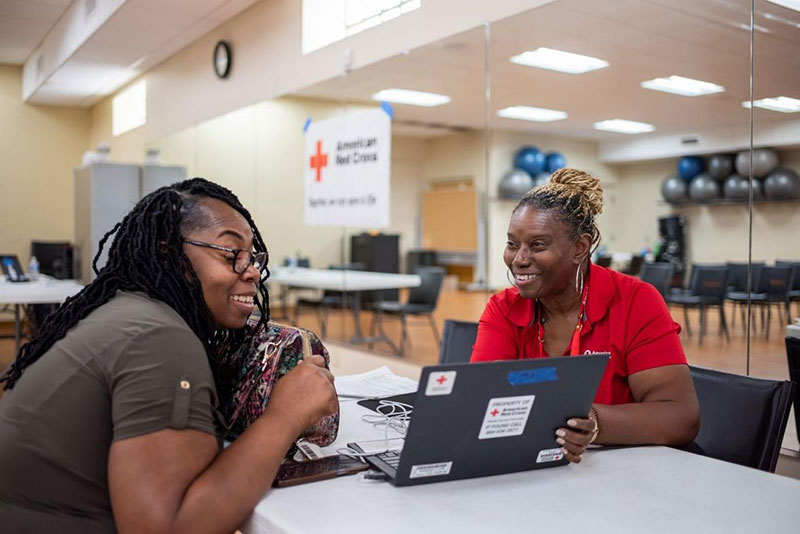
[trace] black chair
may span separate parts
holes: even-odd
[[[694,442],[704,451],[706,456],[774,473],[785,431],[795,387],[794,382],[766,380],[695,367],[690,368],[699,402],[701,417],[700,431]]]
[[[437,344],[441,343],[433,316],[441,289],[443,280],[446,272],[444,268],[438,267],[419,267],[416,272],[421,278],[421,285],[410,289],[407,303],[395,301],[378,301],[373,304],[374,312],[371,325],[371,337],[375,336],[376,328],[381,339],[388,343],[397,355],[404,355],[405,345],[410,342],[407,329],[407,316],[426,316],[431,326]],[[383,329],[383,314],[399,316],[401,323],[401,335],[399,343],[396,348]],[[372,342],[368,347],[372,348]]]
[[[626,269],[621,270],[624,273],[633,276],[637,276],[639,273],[644,263],[644,257],[641,255],[633,255],[629,264]]]
[[[352,303],[355,297],[344,292],[332,290],[324,290],[321,297],[317,299],[302,298],[298,298],[295,304],[293,324],[297,325],[302,307],[308,307],[314,309],[320,326],[320,334],[322,338],[327,338],[327,320],[331,309],[338,309],[353,308]],[[349,263],[347,264],[337,264],[329,265],[328,269],[333,270],[352,270],[363,271],[365,267],[363,263]],[[354,315],[356,321],[360,320],[353,309]]]
[[[685,324],[687,333],[691,337],[691,329],[688,317],[688,308],[694,308],[699,309],[700,315],[699,345],[701,345],[705,331],[706,323],[706,310],[711,307],[718,307],[720,319],[720,332],[724,333],[729,341],[730,339],[724,308],[724,301],[727,287],[728,271],[727,267],[723,265],[703,265],[693,264],[690,282],[689,290],[674,290],[668,294],[667,300],[668,304],[675,304],[683,307]]]
[[[669,288],[674,274],[674,268],[673,264],[665,262],[648,262],[643,265],[640,274],[640,279],[645,282],[653,285],[666,300],[669,292]]]
[[[776,260],[776,266],[789,265],[793,265],[795,269],[793,280],[791,284],[788,297],[790,302],[800,302],[800,261],[782,260]],[[800,311],[798,311],[798,315],[800,315]]]
[[[795,271],[794,265],[763,266],[760,270],[760,274],[755,285],[755,292],[750,295],[750,301],[753,307],[758,307],[760,311],[761,324],[765,339],[769,339],[769,330],[771,319],[771,310],[774,304],[778,306],[779,318],[782,324],[788,323],[790,314],[789,301],[789,294]],[[728,300],[736,300],[742,303],[747,303],[747,293],[729,292],[727,296]],[[785,322],[782,314],[785,309],[786,315]]]
[[[727,266],[729,270],[728,289],[725,299],[733,303],[733,314],[731,318],[731,329],[734,326],[736,317],[736,309],[739,308],[742,320],[742,329],[746,330],[746,318],[745,313],[747,300],[748,282],[747,276],[748,270],[748,263],[744,262],[727,262]],[[761,270],[764,266],[764,262],[752,262],[750,269],[752,282],[749,287],[751,292],[756,292],[756,283],[760,278],[761,274]]]
[[[462,363],[469,362],[472,352],[473,346],[477,337],[478,323],[446,319],[444,324],[438,364],[453,363]]]

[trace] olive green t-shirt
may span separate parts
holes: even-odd
[[[211,371],[203,345],[177,312],[164,303],[143,294],[119,291],[116,296],[80,321],[23,373],[19,381],[0,400],[0,530],[7,532],[99,533],[116,531],[109,495],[107,464],[111,443],[165,429],[193,429],[216,435],[216,392]]]

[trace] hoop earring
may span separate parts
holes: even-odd
[[[510,276],[511,273],[509,268],[507,268],[506,277],[509,282],[513,287],[517,287],[517,284],[516,284],[514,279],[511,277]]]
[[[582,271],[582,259],[578,266],[576,272],[576,277],[575,286],[576,292],[579,296],[582,294],[584,286],[584,277]]]

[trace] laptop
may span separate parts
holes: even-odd
[[[23,270],[16,255],[0,255],[0,264],[2,267],[2,271],[8,281],[13,282],[25,282],[29,280],[25,275]]]
[[[584,356],[559,357],[467,364],[450,364],[424,367],[413,405],[413,413],[401,449],[363,457],[371,466],[383,472],[395,486],[404,486],[493,475],[560,466],[568,463],[555,440],[555,429],[565,426],[570,417],[587,417],[610,354],[603,353]],[[351,443],[353,449],[368,452],[357,443]]]

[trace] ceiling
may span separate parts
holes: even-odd
[[[23,100],[34,103],[70,106],[89,107],[253,4],[258,0],[0,0],[0,63],[23,64]]]
[[[69,6],[74,0],[0,0],[0,64],[22,65]]]
[[[749,111],[740,104],[749,99],[749,0],[561,0],[491,25],[491,127],[538,132],[569,137],[609,140],[630,136],[593,130],[592,123],[614,117],[655,124],[655,134],[676,133],[686,134],[709,129],[740,128],[748,123]],[[437,135],[458,128],[482,128],[484,124],[484,28],[480,28],[349,73],[346,82],[341,77],[310,86],[296,95],[340,101],[345,83],[348,102],[368,101],[380,89],[395,87],[428,91],[452,96],[452,103],[431,108],[395,104],[396,134],[411,126],[415,135]],[[800,99],[800,13],[764,1],[756,0],[756,99],[783,95]],[[609,61],[611,67],[579,75],[567,74],[511,64],[508,57],[543,46],[596,57]],[[698,97],[686,97],[643,89],[639,85],[642,81],[674,74],[724,85],[726,92]],[[515,104],[563,110],[570,114],[566,120],[542,123],[496,117],[497,110]],[[796,120],[798,116],[756,109],[756,120]]]

